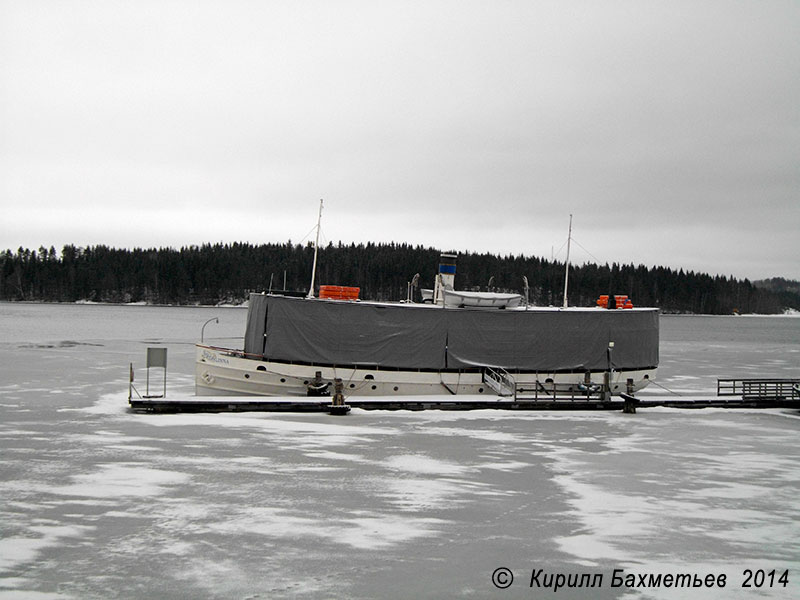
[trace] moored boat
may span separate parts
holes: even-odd
[[[523,300],[521,294],[490,292],[476,292],[466,291],[444,290],[444,305],[449,308],[465,308],[469,307],[478,308],[514,308],[519,306]]]
[[[369,302],[351,299],[294,298],[263,293],[250,295],[243,349],[235,349],[198,345],[196,357],[196,390],[199,395],[259,395],[304,396],[318,392],[337,378],[342,378],[346,395],[358,395],[515,394],[519,391],[566,391],[589,394],[599,390],[604,394],[632,393],[646,386],[655,375],[658,363],[658,309],[641,308],[626,309],[533,307],[525,305],[520,295],[454,292],[455,256],[443,254],[431,304]]]

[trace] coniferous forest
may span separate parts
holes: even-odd
[[[54,247],[0,252],[0,300],[62,302],[88,301],[120,303],[143,302],[158,304],[201,304],[240,303],[252,292],[308,289],[313,259],[313,246],[288,243],[255,245],[240,243],[152,249],[118,249],[100,245],[86,248],[67,245],[58,253]],[[608,265],[587,264],[570,266],[569,299],[570,306],[592,306],[600,294],[627,294],[636,306],[655,306],[668,313],[724,314],[743,313],[773,314],[800,308],[800,294],[794,286],[756,285],[750,281],[659,267],[616,264]],[[440,250],[403,244],[344,244],[320,247],[315,284],[359,286],[363,300],[400,300],[406,298],[409,283],[418,272],[420,288],[433,288]],[[464,290],[492,290],[523,293],[523,275],[528,279],[530,303],[537,305],[559,305],[563,302],[564,264],[527,256],[502,256],[464,252],[458,253],[456,288]]]

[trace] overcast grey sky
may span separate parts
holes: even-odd
[[[800,279],[800,3],[796,0],[732,1],[379,1],[146,1],[0,0],[0,248],[105,244],[120,247],[176,246],[209,242],[298,242],[314,227],[320,197],[326,201],[322,227],[326,240],[405,242],[448,249],[549,256],[565,242],[570,213],[574,213],[575,261],[641,263],[757,279],[772,276]]]

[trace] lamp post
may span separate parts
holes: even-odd
[[[201,329],[201,343],[205,342],[204,341],[204,330],[206,326],[207,325],[213,321],[214,322],[218,324],[219,322],[218,317],[214,317],[206,321],[203,325]]]

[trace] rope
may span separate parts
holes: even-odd
[[[301,245],[308,239],[310,239],[310,235],[315,232],[316,228],[316,224],[297,244]],[[324,230],[321,226],[320,229],[320,235],[323,241],[321,245],[326,245],[330,242],[325,235]]]
[[[584,247],[583,247],[573,236],[572,241],[588,254],[591,256],[599,266],[601,261],[590,252]]]
[[[684,394],[677,393],[662,385],[661,385],[655,381],[651,380],[649,384],[655,385],[677,396],[682,397],[683,395]]]
[[[341,377],[344,385],[348,386],[348,389],[358,391],[368,385],[371,380],[362,380],[358,383],[355,384],[355,387],[349,388],[350,385],[353,384],[355,374],[357,370],[357,367],[354,367],[349,377],[345,381],[345,377]],[[338,376],[335,366],[334,369],[334,376],[337,377]]]
[[[300,245],[302,245],[309,237],[315,230],[316,228],[316,224],[298,243]]]
[[[555,252],[552,257],[553,260],[559,256],[562,250],[563,250],[567,243],[567,241],[565,241],[558,250],[558,251]]]

